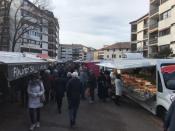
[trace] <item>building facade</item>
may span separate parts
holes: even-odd
[[[55,17],[53,13],[53,12],[46,10],[45,11],[46,15],[47,13],[48,23],[48,55],[53,58],[54,58],[58,57],[59,51],[58,49],[59,45],[59,25],[57,17],[56,19]]]
[[[147,55],[148,57],[148,26],[149,14],[147,14],[142,17],[130,23],[131,25],[131,51],[134,52],[138,52],[144,54],[142,55],[146,57]]]
[[[172,49],[174,54],[175,54],[175,13],[175,4],[174,0],[150,0],[150,5],[148,19],[148,56],[150,56],[150,57],[155,55],[160,51],[166,47],[170,48]],[[133,35],[133,30],[132,30],[137,24],[136,20],[135,22],[131,22],[131,35],[132,47],[132,51],[138,50],[138,48],[133,44],[135,39]]]
[[[43,8],[40,8],[36,6],[28,0],[13,0],[11,4],[8,4],[10,5],[6,7],[6,13],[0,13],[0,21],[3,21],[0,28],[2,28],[0,31],[1,37],[0,50],[5,51],[26,52],[28,52],[38,54],[46,54],[53,58],[57,58],[58,50],[57,46],[59,45],[59,25],[57,20],[54,16],[52,12],[44,10]],[[8,25],[8,30],[5,29],[6,32],[7,30],[7,34],[5,37],[4,35],[4,26],[6,22]],[[5,7],[5,3],[1,3],[1,8]],[[8,1],[9,0],[3,0],[7,5]],[[4,21],[4,18],[8,19],[8,21]],[[9,7],[9,11],[8,13],[8,9]],[[51,30],[56,29],[53,31]]]
[[[123,54],[125,53],[129,53],[131,50],[131,43],[129,42],[118,42],[120,43],[116,43],[112,45],[106,47],[102,49],[104,52],[104,59],[107,60],[119,59],[122,58]]]
[[[94,49],[90,48],[80,44],[61,44],[59,48],[61,54],[60,55],[61,57],[59,58],[65,61],[69,61],[82,60],[88,60],[93,59],[93,55],[92,51],[94,51]]]

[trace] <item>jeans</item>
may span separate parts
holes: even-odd
[[[85,92],[86,88],[85,83],[82,82],[81,85],[82,83],[81,92],[81,98],[84,99],[85,99]]]
[[[69,108],[69,116],[71,124],[74,123],[75,124],[78,110],[79,106],[79,101],[77,100],[78,101],[74,101],[68,100]]]
[[[92,101],[96,100],[95,99],[94,92],[95,88],[90,88],[90,96]]]
[[[57,98],[56,102],[57,100],[57,106],[59,111],[61,111],[62,105],[62,101],[63,97],[57,97],[56,100]]]
[[[40,108],[35,108],[37,109],[31,108],[29,108],[29,113],[32,125],[33,124],[37,123],[35,122],[40,122]]]

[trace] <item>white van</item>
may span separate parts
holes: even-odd
[[[128,77],[128,81],[127,79],[124,83],[127,83],[127,85],[124,84],[125,94],[130,98],[139,104],[143,107],[148,110],[154,114],[164,118],[165,114],[166,113],[175,97],[175,59],[141,59],[133,60],[123,59],[119,59],[121,60],[116,60],[111,62],[109,61],[103,62],[97,65],[109,68],[114,68],[121,71],[123,76]],[[149,86],[151,87],[155,86],[155,90],[151,92],[150,91]],[[149,73],[148,77],[144,75]],[[139,92],[139,91],[143,91],[144,92]],[[139,82],[141,83],[139,86]],[[145,85],[142,83],[146,83]]]

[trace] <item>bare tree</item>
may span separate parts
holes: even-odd
[[[24,34],[28,33],[29,31],[33,30],[38,29],[41,23],[41,19],[43,17],[39,14],[36,13],[41,11],[36,11],[37,9],[40,10],[39,8],[36,8],[36,6],[43,7],[45,6],[46,8],[47,3],[46,5],[47,0],[36,0],[30,1],[28,1],[33,3],[31,4],[27,8],[24,8],[24,1],[16,0],[2,0],[6,3],[5,6],[6,10],[4,14],[4,16],[8,16],[10,20],[9,20],[11,25],[9,25],[9,26],[14,29],[10,29],[11,32],[9,34],[11,46],[11,51],[15,52],[15,48],[17,43],[21,43],[21,41],[20,41]],[[5,32],[5,25],[7,24],[5,21],[6,17],[4,17],[2,29],[2,34]],[[25,11],[29,13],[30,14],[26,14],[24,13]],[[31,14],[35,12],[36,12],[35,15],[33,15]],[[3,42],[3,40],[1,37],[1,42]],[[11,12],[13,12],[13,15],[11,15]],[[13,5],[13,9],[12,7]],[[0,35],[2,36],[4,35]]]

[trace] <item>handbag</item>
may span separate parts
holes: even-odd
[[[43,103],[46,101],[45,94],[43,93],[40,97],[40,102]],[[42,87],[40,82],[39,81],[40,91],[43,90],[41,89]]]

